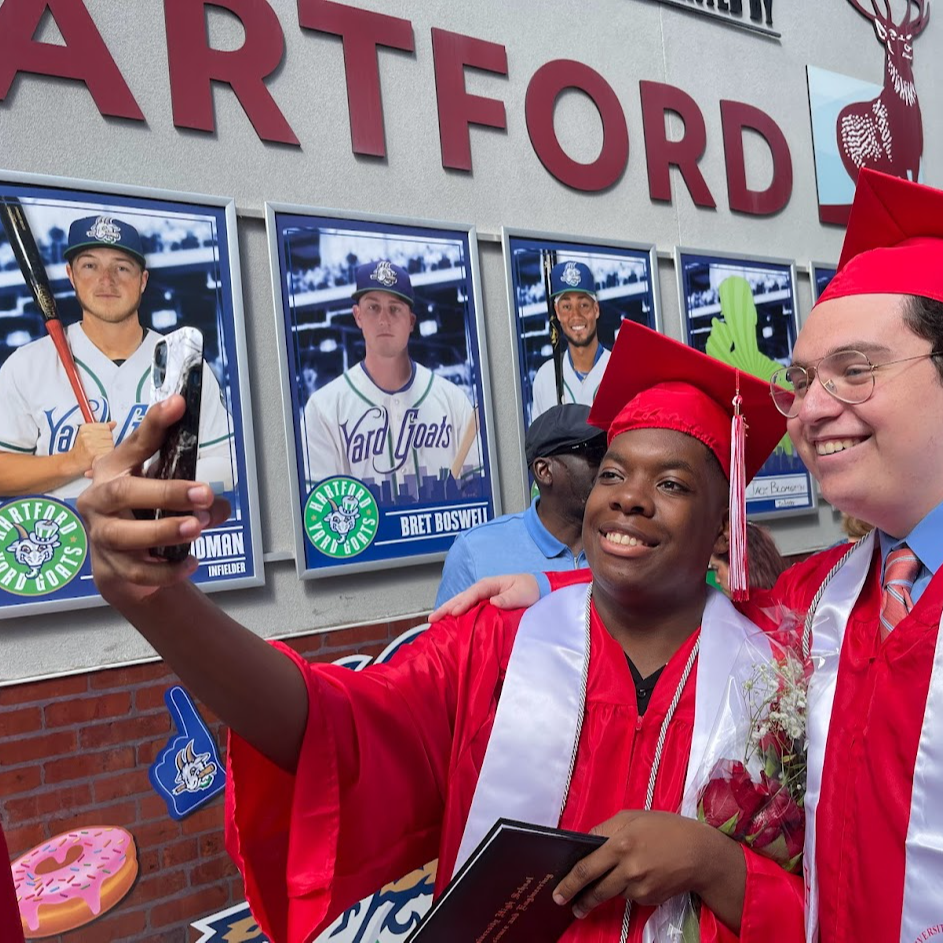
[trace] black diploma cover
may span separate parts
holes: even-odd
[[[552,894],[555,887],[577,862],[605,842],[604,837],[549,828],[501,818],[481,842],[409,939],[408,943],[547,943],[558,939],[574,919],[571,906],[554,904]]]

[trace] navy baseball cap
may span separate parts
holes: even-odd
[[[352,298],[356,300],[366,293],[372,291],[383,291],[394,295],[406,301],[411,309],[414,303],[414,293],[409,275],[405,269],[387,260],[379,260],[358,266],[356,270],[356,289],[352,294]]]
[[[82,218],[75,221],[70,225],[68,244],[64,254],[67,261],[71,261],[72,257],[80,251],[85,249],[102,247],[115,249],[125,252],[139,261],[146,268],[146,261],[140,236],[137,230],[129,224],[114,217],[101,215]]]
[[[569,292],[583,292],[595,297],[595,279],[589,267],[583,263],[571,261],[565,261],[552,266],[550,278],[551,282],[551,298]]]
[[[576,447],[598,440],[600,455],[605,452],[606,445],[605,434],[597,427],[589,425],[588,420],[591,407],[578,404],[565,404],[552,407],[539,415],[531,424],[525,436],[525,458],[529,468],[537,458],[546,457],[572,450]]]

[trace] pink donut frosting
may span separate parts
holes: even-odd
[[[39,930],[39,906],[60,904],[74,898],[82,898],[94,916],[101,912],[101,891],[103,883],[125,864],[133,841],[129,832],[117,827],[104,827],[62,833],[35,847],[11,864],[21,916],[32,931]],[[36,868],[46,861],[40,874]],[[58,866],[50,868],[52,862]]]

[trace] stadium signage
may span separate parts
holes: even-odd
[[[261,140],[298,146],[302,145],[276,101],[277,82],[264,82],[279,68],[285,49],[283,26],[267,0],[163,0],[173,122],[176,127],[216,133],[211,85],[221,82],[232,89]],[[534,152],[554,179],[578,191],[598,192],[619,182],[628,164],[629,133],[622,103],[607,78],[586,63],[557,58],[538,67],[527,83],[524,117]],[[7,96],[19,72],[55,76],[84,83],[102,114],[143,122],[146,118],[83,0],[5,0],[0,6],[0,101]],[[506,130],[509,123],[500,83],[508,78],[508,49],[502,44],[432,27],[431,35],[442,166],[451,170],[472,172],[471,126]],[[415,53],[413,21],[329,0],[298,0],[298,24],[303,30],[340,37],[343,43],[352,153],[385,159],[384,106],[377,58],[391,49]],[[793,176],[790,151],[783,131],[769,114],[745,102],[720,100],[729,208],[758,217],[778,213],[790,200]],[[650,195],[653,201],[672,202],[670,170],[675,167],[696,206],[713,209],[717,203],[698,165],[708,143],[702,107],[685,90],[665,83],[641,80],[639,86]],[[597,158],[579,163],[566,153],[554,129],[554,110],[559,95],[572,88],[588,96],[600,115],[604,138]],[[209,41],[206,8],[225,8],[241,21],[246,38],[236,50],[213,49]],[[744,132],[760,136],[771,158],[772,178],[764,188],[751,187],[745,170]],[[494,82],[492,95],[471,94],[466,88],[466,68],[489,74]],[[63,43],[46,43],[34,38],[47,10],[61,33]],[[685,129],[679,138],[668,137],[669,112],[681,117]]]
[[[692,13],[700,14],[722,24],[778,39],[782,35],[773,29],[772,9],[774,0],[654,0],[664,5],[680,8]]]

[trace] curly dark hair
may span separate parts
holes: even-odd
[[[752,522],[747,521],[747,558],[749,574],[749,586],[750,590],[771,589],[782,572],[787,569],[788,564],[779,551],[772,535],[768,529]],[[729,565],[729,552],[715,555],[719,559]]]
[[[903,316],[905,324],[918,336],[927,339],[935,351],[943,351],[943,302],[925,297],[911,295],[905,297],[903,308]],[[943,383],[943,354],[934,358],[934,362],[939,376]]]

